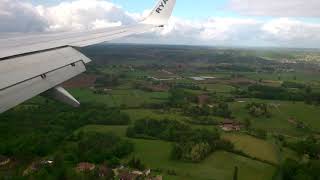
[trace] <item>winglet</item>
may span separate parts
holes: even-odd
[[[159,1],[156,6],[151,12],[150,15],[141,23],[154,25],[161,26],[166,25],[173,11],[176,1],[177,0],[159,0]]]

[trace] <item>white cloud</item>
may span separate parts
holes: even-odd
[[[246,40],[241,38],[246,34],[248,35],[252,29],[256,29],[260,23],[257,21],[253,19],[231,18],[212,18],[202,24],[204,28],[200,35],[202,39],[207,40],[221,41],[240,40]]]
[[[177,44],[186,44],[193,45],[197,44],[212,45],[245,45],[256,46],[275,45],[288,46],[311,47],[317,47],[320,40],[320,23],[308,23],[290,18],[277,18],[267,21],[258,20],[254,18],[243,18],[213,17],[203,20],[190,20],[173,17],[164,29],[149,33],[132,37],[120,41],[123,42]],[[30,32],[53,31],[61,31],[93,29],[131,24],[140,20],[145,16],[149,14],[150,10],[147,10],[141,14],[137,13],[132,14],[125,11],[120,7],[105,0],[82,0],[66,1],[53,6],[36,6],[16,0],[0,0],[0,32]],[[249,0],[231,0],[235,3],[240,2],[251,1]],[[258,2],[263,2],[266,0],[262,0]]]
[[[320,5],[320,0],[230,0],[229,7],[234,10],[246,15],[267,16],[272,16],[289,17],[293,16],[300,17],[320,17],[320,13],[319,9]]]
[[[81,29],[94,29],[98,28],[107,27],[119,26],[123,24],[129,24],[134,22],[134,19],[130,15],[114,4],[107,1],[97,0],[78,0],[74,1],[68,2],[63,2],[57,5],[52,7],[48,7],[38,6],[37,8],[43,17],[45,17],[50,25],[49,30],[68,30]]]
[[[279,42],[282,44],[288,44],[286,45],[292,44],[296,45],[301,44],[305,46],[318,46],[318,45],[320,41],[320,24],[314,23],[308,23],[291,19],[287,18],[280,18],[278,19],[272,20],[264,24],[261,28],[263,32],[264,38],[272,41]]]

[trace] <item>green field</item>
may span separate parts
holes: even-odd
[[[114,126],[96,125],[88,125],[83,127],[74,132],[77,133],[82,131],[83,132],[93,132],[104,133],[108,133],[110,132],[121,137],[124,137],[126,134],[126,130],[128,126]]]
[[[223,138],[230,141],[234,144],[236,149],[241,151],[251,156],[252,157],[267,161],[272,163],[277,164],[279,163],[278,156],[278,151],[275,145],[274,145],[267,141],[255,138],[251,136],[239,134],[225,134],[224,133]]]
[[[229,93],[235,89],[233,86],[222,84],[202,84],[200,85],[203,89],[204,87],[207,88],[208,91],[212,91],[218,93]]]
[[[290,135],[298,136],[304,133],[303,130],[297,129],[295,125],[289,122],[289,118],[294,118],[299,121],[306,123],[311,129],[318,131],[320,130],[320,121],[318,117],[320,113],[320,108],[311,105],[307,105],[302,102],[296,102],[296,103],[285,101],[260,100],[256,99],[242,99],[246,102],[236,102],[231,104],[233,114],[237,119],[242,120],[246,118],[251,119],[252,124],[254,128],[263,129],[271,133],[273,132],[280,133],[284,133]],[[271,110],[272,116],[271,118],[261,117],[257,118],[250,115],[245,108],[245,107],[248,102],[263,102],[268,104],[272,107]]]
[[[278,81],[276,80],[285,81],[294,81],[304,83],[309,82],[316,81],[320,78],[314,75],[316,74],[311,73],[301,72],[290,72],[272,73],[254,73],[248,72],[250,73],[240,73],[243,75],[248,78],[255,80],[263,79],[264,80],[269,80]]]
[[[144,92],[139,90],[131,89],[119,89],[111,90],[111,91],[104,95],[94,94],[92,90],[86,89],[71,89],[72,94],[79,100],[82,102],[89,102],[105,104],[111,107],[118,107],[122,105],[126,105],[128,107],[139,107],[144,104],[151,103],[161,103],[165,101],[168,97],[168,93],[166,92]]]
[[[184,116],[177,112],[171,111],[172,112],[163,111],[159,111],[148,109],[131,109],[130,110],[126,110],[122,111],[125,112],[130,116],[132,120],[136,120],[145,118],[162,119],[172,119],[181,120],[181,121],[186,119],[187,117]]]
[[[194,164],[195,163],[179,162],[173,161],[169,159],[170,155],[170,151],[171,147],[169,143],[161,141],[141,140],[134,139],[135,146],[136,150],[134,156],[138,157],[145,163],[152,168],[159,168],[164,170],[173,170],[177,173],[176,177],[172,176],[168,177],[164,174],[166,178],[164,179],[183,179],[187,180],[200,179],[207,179],[228,180],[232,179],[234,169],[235,165],[239,167],[239,180],[268,180],[272,178],[275,169],[272,166],[252,160],[233,154],[225,152],[216,152],[200,163]]]
[[[232,179],[235,165],[239,167],[239,180],[270,180],[275,172],[275,168],[273,166],[263,163],[230,153],[221,151],[214,153],[200,163],[190,163],[170,160],[171,142],[155,140],[129,139],[135,144],[135,152],[130,156],[134,156],[142,160],[149,168],[161,170],[160,174],[164,175],[164,179],[185,180],[191,180],[195,179],[204,180],[210,179],[223,180],[227,180]],[[76,130],[76,132],[82,131],[87,132],[98,132],[103,133],[112,132],[120,136],[125,136],[126,126],[111,126],[89,125]],[[176,176],[168,175],[167,170],[174,170],[177,174]],[[260,145],[264,143],[260,142]]]

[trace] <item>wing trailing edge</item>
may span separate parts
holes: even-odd
[[[86,71],[85,64],[86,63],[90,62],[90,59],[71,47],[64,47],[66,48],[51,50],[40,53],[32,54],[22,57],[17,57],[15,59],[0,61],[0,113],[10,109],[31,98],[58,86],[64,82]],[[54,90],[56,95],[58,91]],[[62,98],[54,98],[60,100]]]

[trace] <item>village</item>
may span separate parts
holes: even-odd
[[[126,167],[122,165],[119,166],[115,168],[111,168],[106,165],[101,164],[99,165],[87,162],[80,162],[74,167],[74,171],[77,173],[82,174],[93,174],[97,176],[97,177],[110,179],[129,180],[135,180],[139,179],[150,180],[162,180],[162,176],[160,175],[154,175],[157,173],[152,173],[152,169],[146,169],[142,171]],[[32,174],[36,173],[43,168],[53,166],[55,162],[52,160],[40,160],[32,162],[24,171],[23,170],[22,176],[26,177]],[[5,169],[5,168],[10,166],[10,164],[15,162],[12,161],[8,158],[4,156],[0,156],[0,169]]]

